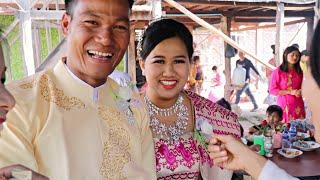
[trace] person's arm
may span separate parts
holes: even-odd
[[[229,136],[218,135],[212,139],[211,138],[210,144],[208,149],[210,156],[213,160],[215,164],[221,167],[233,170],[244,170],[255,179],[262,180],[266,180],[272,178],[272,179],[291,180],[295,180],[297,179],[291,176],[274,164],[262,156],[259,155],[251,150],[246,146],[242,143],[233,137]]]
[[[254,70],[257,75],[260,76],[260,75],[257,69],[256,68],[250,60],[248,60],[249,66],[250,68]]]
[[[287,172],[280,168],[275,164],[272,161],[268,160],[265,164],[262,170],[261,171],[260,175],[258,176],[258,180],[270,180],[270,177],[272,177],[272,179],[291,180],[298,180],[297,178],[293,177],[287,173]]]
[[[21,105],[20,103],[25,103],[25,102],[17,99],[17,102],[14,108],[9,112],[7,116],[7,120],[4,124],[4,128],[1,132],[0,139],[0,168],[16,164],[20,164],[29,168],[35,171],[38,171],[37,161],[35,157],[35,149],[33,143],[36,136],[36,131],[38,130],[39,124],[35,124],[31,118],[33,113],[23,107],[27,107],[26,104]]]
[[[14,165],[6,167],[0,169],[0,177],[2,177],[2,179],[12,179],[10,178],[19,179],[30,179],[31,177],[31,180],[49,180],[49,178],[42,175],[33,171],[28,168],[21,165]]]

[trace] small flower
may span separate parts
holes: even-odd
[[[261,125],[263,126],[267,126],[268,124],[269,123],[265,120],[263,120]]]
[[[208,141],[209,139],[210,141],[211,136],[212,138],[213,132],[213,128],[211,124],[207,121],[204,120],[204,122],[203,120],[200,126],[201,128],[201,133],[204,134]]]
[[[118,96],[124,100],[129,102],[131,100],[132,96],[133,92],[132,94],[132,89],[130,87],[126,86],[127,87],[121,87],[119,88],[119,92]]]

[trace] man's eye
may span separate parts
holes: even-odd
[[[90,20],[83,21],[87,24],[92,25],[97,25],[99,24],[95,21],[91,20]]]
[[[114,29],[123,31],[127,31],[129,28],[126,26],[121,25],[118,25],[114,26]]]

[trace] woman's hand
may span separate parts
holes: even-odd
[[[12,178],[14,178],[13,173],[15,171],[30,171],[32,174],[32,180],[48,180],[50,179],[46,177],[26,167],[21,165],[11,165],[13,166],[8,166],[0,169],[0,180],[8,180]]]

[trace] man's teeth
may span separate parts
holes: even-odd
[[[90,54],[103,57],[111,57],[114,55],[111,53],[107,53],[96,51],[90,50],[88,51],[89,53]]]
[[[162,84],[167,85],[173,85],[177,82],[175,81],[161,81]]]

